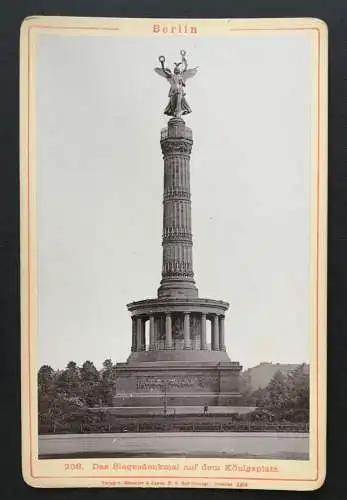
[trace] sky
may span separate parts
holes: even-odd
[[[187,82],[187,100],[193,111],[185,120],[192,129],[194,141],[191,159],[193,266],[200,297],[228,301],[230,305],[225,324],[226,347],[231,359],[238,361],[246,368],[264,361],[295,363],[309,362],[310,169],[312,162],[311,148],[313,87],[312,38],[307,32],[228,35],[228,37],[168,36],[131,37],[110,35],[74,35],[40,34],[37,43],[36,81],[36,123],[38,262],[38,363],[61,369],[71,360],[81,363],[91,359],[98,367],[107,358],[124,363],[131,351],[131,320],[125,304],[132,301],[155,297],[161,277],[161,254],[163,163],[160,147],[160,131],[167,121],[163,111],[168,101],[168,82],[153,71],[160,55],[164,55],[169,66],[180,59],[180,49],[186,49],[189,67],[199,66],[197,75]]]

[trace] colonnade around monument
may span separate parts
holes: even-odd
[[[173,314],[170,312],[164,314],[136,315],[132,316],[132,342],[131,351],[136,352],[150,350],[176,350],[185,349],[210,351],[225,351],[224,315],[218,314],[192,313],[186,312]],[[211,321],[211,341],[208,343],[207,334],[207,322]],[[146,342],[146,327],[147,321],[149,324],[149,337]]]

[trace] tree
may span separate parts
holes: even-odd
[[[39,393],[47,393],[49,390],[52,384],[54,374],[54,370],[48,365],[42,365],[38,372],[38,389]]]
[[[55,371],[47,365],[43,365],[38,372],[38,399],[39,429],[46,431],[49,429],[55,429],[64,426],[74,412],[84,407],[85,403],[82,392],[79,372],[79,368],[75,362],[72,361],[67,364],[65,370]]]
[[[39,426],[44,425],[49,425],[52,423],[51,412],[51,405],[55,398],[54,383],[55,372],[51,367],[47,365],[42,365],[38,372],[38,416]]]
[[[258,391],[258,394],[253,393],[253,396],[256,397],[258,407],[275,416],[276,419],[294,421],[308,421],[309,409],[309,377],[307,365],[300,365],[292,372],[290,372],[286,375],[279,371],[274,374],[266,389]]]
[[[282,372],[278,371],[274,375],[270,381],[266,389],[265,398],[262,406],[264,406],[271,411],[275,412],[279,412],[285,406],[288,401],[288,387],[286,377]]]
[[[288,408],[287,417],[295,420],[308,421],[309,417],[309,372],[307,364],[301,364],[293,372],[288,375],[288,388],[290,404]]]
[[[85,361],[80,371],[81,379],[82,393],[88,407],[99,406],[101,400],[100,387],[100,376],[98,371],[94,365],[91,361]]]
[[[91,361],[85,361],[81,368],[74,361],[70,361],[64,370],[55,371],[48,365],[42,365],[38,372],[38,402],[39,432],[65,431],[79,432],[86,423],[95,423],[103,419],[103,413],[88,412],[88,407],[95,407],[101,405],[112,406],[113,400],[113,390],[115,383],[115,367],[110,359],[105,359],[100,373]]]
[[[299,409],[305,408],[309,408],[309,374],[307,365],[303,364],[297,367],[293,372],[288,375],[288,382],[290,395],[290,399],[293,407]]]
[[[58,393],[66,397],[82,397],[82,391],[81,382],[80,371],[77,365],[74,361],[70,361],[67,365],[65,369],[57,374],[57,385],[56,389]]]
[[[113,364],[111,359],[106,359],[103,363],[103,367],[101,371],[100,393],[102,404],[106,406],[112,406],[113,402],[114,384],[115,386],[116,374],[115,367]]]

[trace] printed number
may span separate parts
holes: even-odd
[[[237,482],[236,487],[239,488],[246,488],[248,486],[247,482]]]
[[[82,464],[80,463],[66,463],[64,467],[65,467],[65,470],[81,470],[82,468]]]

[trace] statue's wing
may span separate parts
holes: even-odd
[[[159,75],[165,78],[169,78],[168,77],[167,73],[161,68],[157,67],[153,69],[155,70],[154,71]],[[170,72],[171,75],[171,70],[167,69],[166,71]]]
[[[194,67],[196,68],[191,68],[184,71],[182,76],[184,81],[185,81],[189,78],[194,77],[198,70],[198,67]]]

